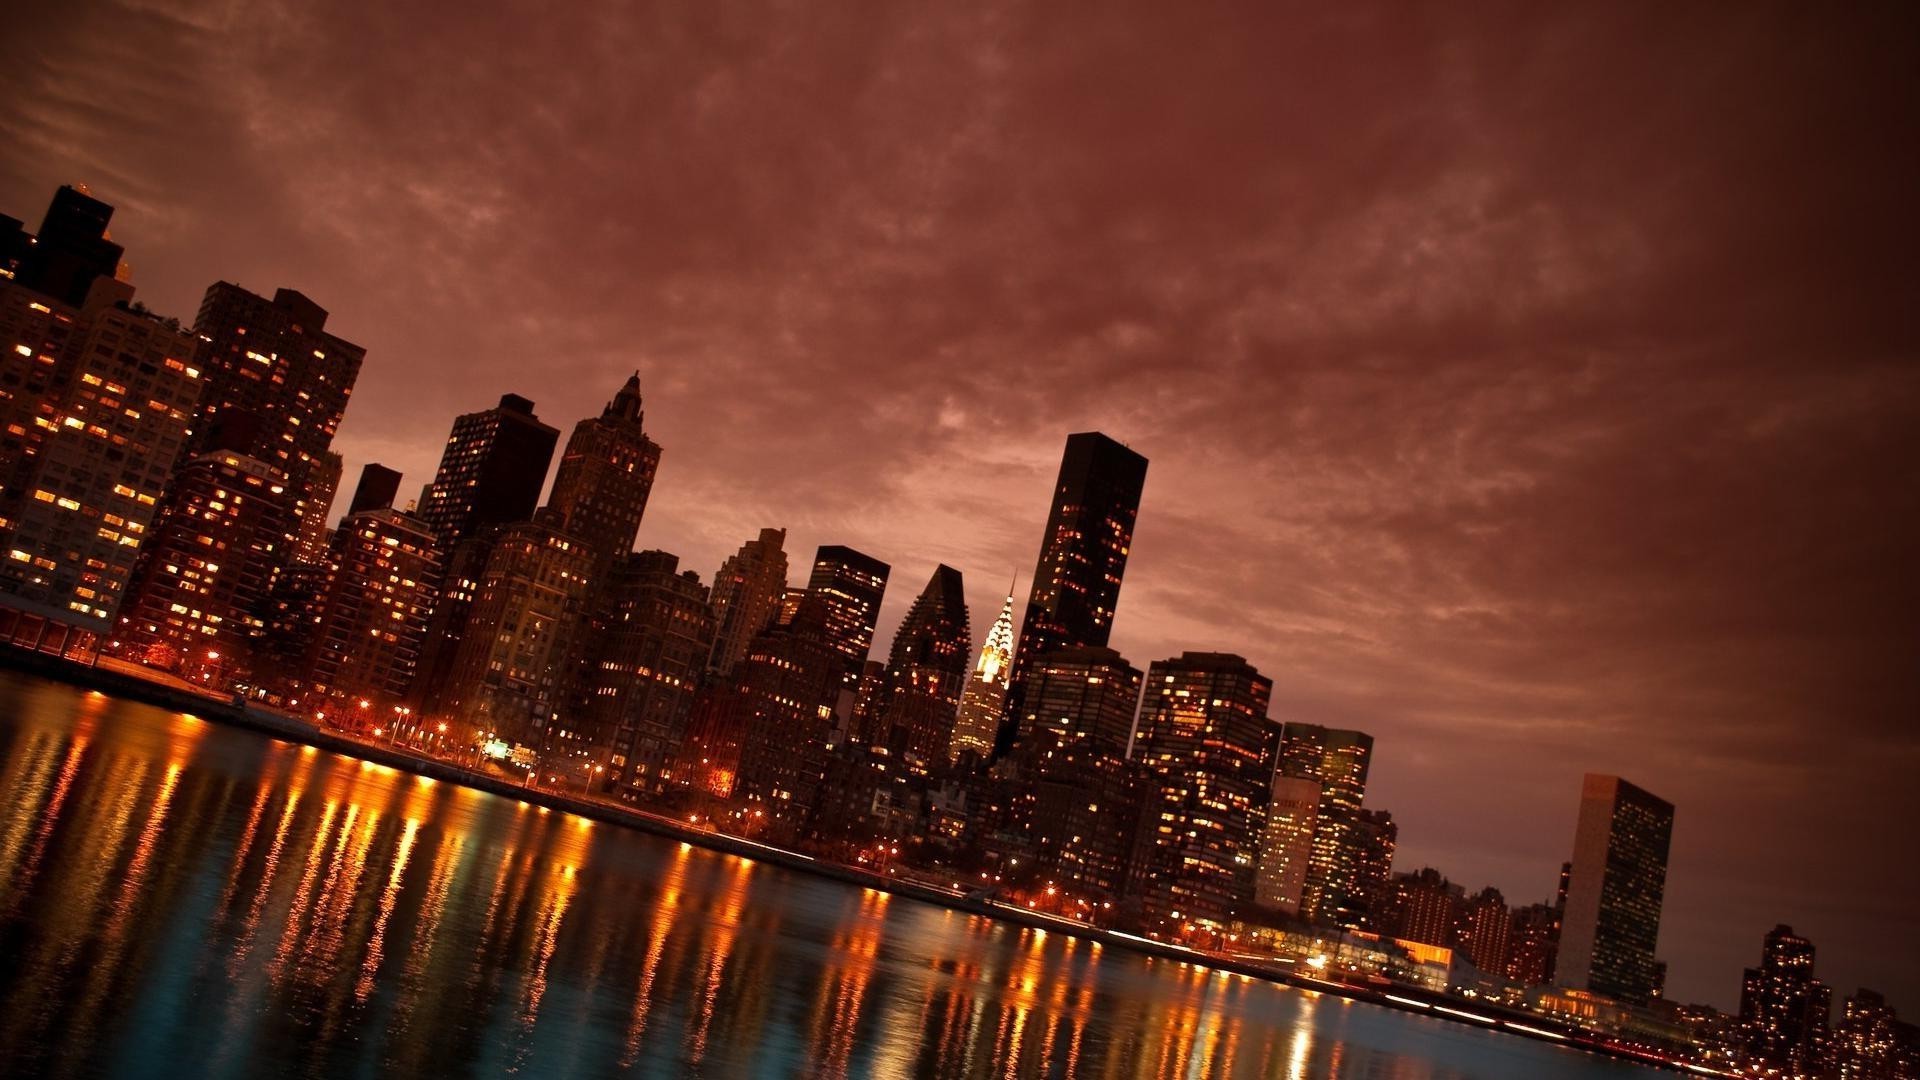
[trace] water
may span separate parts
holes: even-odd
[[[0,1073],[11,1076],[966,1076],[1455,1078],[1616,1077],[1659,1075],[1560,1048],[1047,935],[590,822],[174,714],[0,674]]]

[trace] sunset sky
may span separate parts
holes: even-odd
[[[893,563],[882,641],[939,561],[966,573],[977,644],[1015,571],[1024,597],[1065,435],[1101,429],[1152,461],[1113,642],[1138,667],[1184,649],[1239,651],[1273,679],[1275,717],[1365,729],[1379,740],[1368,800],[1400,821],[1399,870],[1433,864],[1472,890],[1491,882],[1516,904],[1548,898],[1570,846],[1582,772],[1616,772],[1678,805],[1662,941],[1672,996],[1731,1008],[1768,928],[1785,921],[1812,938],[1840,996],[1865,983],[1920,1017],[1920,570],[1920,24],[1911,5],[1543,5],[1214,5],[832,4],[505,5],[453,15],[422,5],[80,4],[12,10],[0,43],[0,211],[36,223],[56,185],[83,182],[110,204],[141,300],[189,320],[212,280],[307,292],[369,356],[337,443],[351,477],[374,459],[404,471],[403,495],[429,480],[452,417],[518,391],[564,433],[639,368],[662,463],[639,544],[674,551],[704,578],[760,526],[786,526],[796,582],[818,543],[846,543]]]

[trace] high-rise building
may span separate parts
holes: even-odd
[[[1294,917],[1300,913],[1313,852],[1313,841],[1322,794],[1322,784],[1316,779],[1289,776],[1277,769],[1273,777],[1257,869],[1255,901],[1258,906]]]
[[[1554,903],[1536,903],[1512,909],[1509,931],[1509,951],[1506,972],[1507,977],[1527,988],[1552,984],[1555,955],[1557,951],[1561,909]]]
[[[26,239],[15,221],[10,231],[19,241],[11,246],[12,280],[65,306],[75,308],[84,306],[101,281],[113,282],[123,274],[121,246],[112,242],[107,234],[114,207],[92,197],[85,187],[61,186],[52,199],[36,236]]]
[[[254,643],[264,627],[264,601],[277,573],[287,562],[283,552],[293,531],[293,501],[283,473],[269,464],[228,450],[217,450],[194,458],[176,473],[161,515],[144,544],[108,649],[116,655],[216,687],[253,681]]]
[[[1129,891],[1142,899],[1142,914],[1148,925],[1166,927],[1197,920],[1227,923],[1254,904],[1256,869],[1273,774],[1276,737],[1266,715],[1272,685],[1239,655],[1191,652],[1153,664],[1147,675],[1131,753],[1149,775]]]
[[[1912,1026],[1900,1024],[1895,1012],[1878,992],[1862,987],[1845,1001],[1832,1035],[1832,1043],[1824,1075],[1839,1080],[1904,1080],[1913,1075],[1912,1066],[1917,1064],[1916,1049],[1908,1038],[1904,1047],[1901,1036],[1903,1026],[1911,1034]]]
[[[997,752],[1004,753],[1020,733],[1016,730],[1025,671],[1045,653],[1063,647],[1108,645],[1147,470],[1147,459],[1101,433],[1079,433],[1068,437],[1015,654],[1008,693],[1009,718],[997,741]]]
[[[419,511],[432,528],[443,551],[487,529],[530,519],[557,445],[558,430],[538,420],[531,400],[507,393],[495,408],[461,415],[454,422],[434,479],[424,492]]]
[[[1765,936],[1761,965],[1744,971],[1739,1017],[1741,1043],[1748,1060],[1776,1069],[1786,1076],[1806,1076],[1819,1069],[1831,1011],[1831,989],[1814,977],[1815,950],[1811,941],[1794,933],[1789,925],[1778,925]]]
[[[396,722],[416,673],[420,650],[439,585],[441,566],[433,535],[417,516],[377,505],[348,515],[339,526],[299,675],[302,693],[288,703],[307,713],[326,712],[344,727],[377,727]]]
[[[805,591],[820,597],[826,608],[828,638],[847,659],[847,686],[856,690],[861,670],[868,658],[890,571],[888,564],[846,546],[827,545],[819,547]],[[797,599],[791,606],[797,611]]]
[[[1379,924],[1373,913],[1374,906],[1390,881],[1397,842],[1397,826],[1389,811],[1362,809],[1358,815],[1352,837],[1355,854],[1355,870],[1359,896],[1364,898],[1365,917],[1358,921],[1365,927],[1374,930]]]
[[[753,643],[754,638],[776,620],[786,588],[787,561],[783,548],[785,529],[764,528],[756,539],[745,542],[737,553],[726,560],[715,574],[711,594],[716,623],[716,637],[708,669],[725,677]]]
[[[825,604],[810,596],[789,623],[770,625],[754,638],[729,679],[733,719],[730,727],[739,734],[739,764],[732,791],[734,797],[752,801],[773,817],[790,823],[803,819],[814,805],[817,786],[825,773],[834,704],[841,689],[845,657],[827,637]]]
[[[1464,898],[1463,889],[1429,866],[1415,872],[1393,874],[1390,882],[1387,933],[1394,938],[1446,948],[1454,946],[1456,920]]]
[[[253,415],[252,442],[222,447],[281,471],[294,504],[294,516],[279,554],[283,566],[292,560],[302,537],[324,534],[333,488],[316,477],[342,418],[365,355],[365,349],[325,331],[329,313],[297,290],[279,289],[270,300],[227,282],[217,282],[206,290],[194,330],[207,339],[202,355],[209,382],[195,427],[196,451],[211,448],[208,438],[222,412],[239,411]]]
[[[329,557],[332,540],[325,512],[305,515],[298,523],[298,536],[292,554],[294,565],[323,566]],[[317,456],[310,466],[307,494],[315,506],[328,508],[332,505],[343,475],[344,461],[339,453],[329,450]]]
[[[369,510],[393,508],[401,480],[401,473],[377,463],[369,463],[364,466],[347,510],[348,516]]]
[[[872,743],[887,746],[909,771],[922,775],[946,761],[971,647],[970,628],[961,572],[943,564],[938,566],[898,627],[891,646],[878,728]]]
[[[1013,595],[1009,591],[999,616],[988,634],[971,675],[965,685],[949,751],[955,760],[969,754],[984,762],[992,753],[1005,710],[1005,696],[1009,682],[1015,641],[1013,634]]]
[[[0,638],[38,646],[51,625],[63,637],[74,631],[92,640],[109,630],[188,432],[190,418],[203,384],[196,360],[199,341],[151,316],[113,303],[130,291],[96,288],[91,301],[77,308],[20,285],[0,280],[0,472],[0,602],[7,612]]]
[[[1372,753],[1372,737],[1362,732],[1291,722],[1283,727],[1276,772],[1286,776],[1317,781],[1323,789],[1315,821],[1311,855],[1299,913],[1310,921],[1345,926],[1358,926],[1363,920],[1368,888],[1359,875],[1360,844],[1357,830]]]
[[[1509,960],[1511,925],[1511,913],[1501,893],[1489,886],[1463,900],[1457,912],[1454,947],[1463,952],[1480,971],[1497,976],[1504,975]]]
[[[606,606],[600,628],[586,647],[587,673],[574,719],[598,766],[604,764],[606,783],[629,799],[660,793],[672,776],[672,763],[684,738],[698,686],[710,654],[714,629],[707,589],[692,570],[680,572],[677,556],[659,550],[630,554],[614,564],[602,596]]]
[[[1589,773],[1584,779],[1555,975],[1560,986],[1588,990],[1639,1005],[1651,999],[1655,992],[1655,958],[1674,811],[1674,806],[1617,777]]]
[[[662,449],[646,435],[638,373],[631,376],[598,416],[579,421],[569,438],[546,506],[558,528],[584,543],[594,555],[596,568],[603,568],[630,553],[647,504]]]

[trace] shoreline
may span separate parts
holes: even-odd
[[[240,705],[227,698],[65,658],[0,646],[0,669],[252,731],[273,738],[613,826],[636,830],[685,844],[1033,930],[1061,934],[1124,951],[1454,1023],[1556,1044],[1565,1048],[1653,1068],[1713,1075],[1732,1075],[1615,1046],[1552,1019],[1507,1008],[1494,1008],[1414,987],[1361,985],[1320,979],[1275,966],[1115,931],[924,883],[879,874],[691,824],[661,814],[515,782],[444,760],[355,739],[273,711]]]

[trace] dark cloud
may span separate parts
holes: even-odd
[[[665,459],[642,538],[706,573],[762,524],[785,524],[799,564],[818,542],[850,542],[896,565],[888,626],[939,560],[966,570],[981,631],[1012,572],[1029,572],[1063,435],[1098,427],[1153,459],[1116,642],[1138,664],[1189,647],[1240,650],[1275,677],[1277,715],[1363,727],[1380,737],[1372,799],[1403,821],[1401,862],[1544,898],[1569,847],[1580,772],[1620,771],[1680,805],[1665,936],[1677,995],[1729,1004],[1766,928],[1784,919],[1816,938],[1831,981],[1878,985],[1915,1011],[1920,870],[1900,855],[1919,759],[1920,331],[1912,298],[1920,36],[1900,6],[1696,8],[1387,5],[1375,10],[1137,4],[1101,13],[1038,3],[821,10],[818,5],[494,6],[449,18],[399,5],[210,5],[186,11],[132,3],[36,5],[0,45],[0,209],[31,217],[56,183],[84,179],[111,203],[146,300],[186,314],[212,279],[308,291],[371,353],[339,444],[351,466],[378,459],[424,482],[451,416],[517,390],[566,427],[639,366]]]

